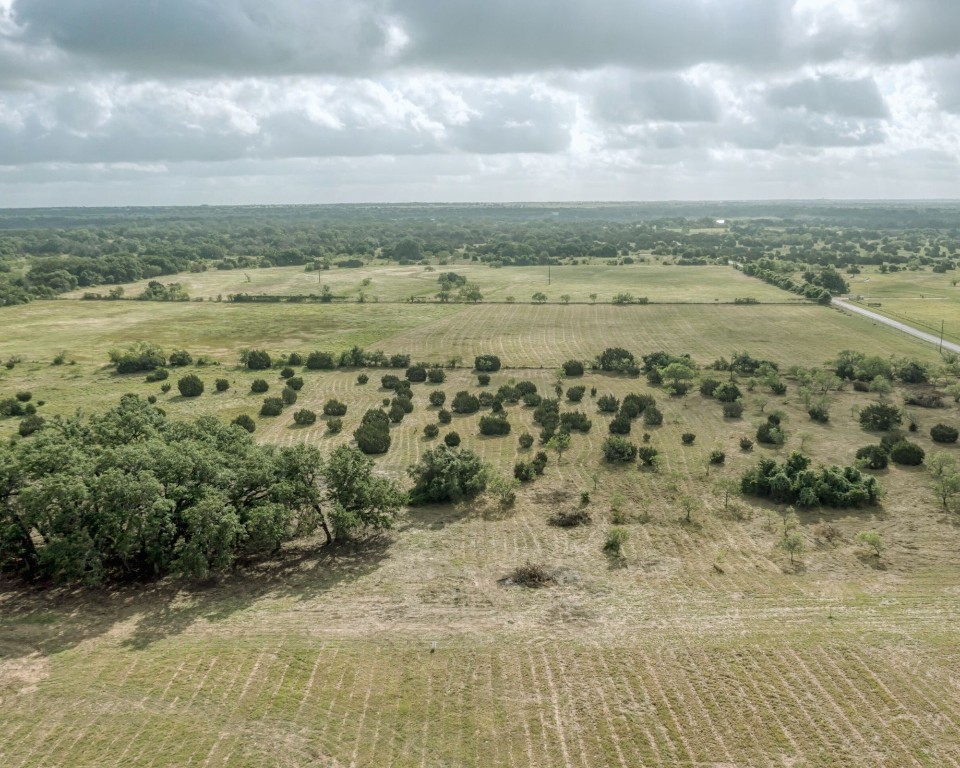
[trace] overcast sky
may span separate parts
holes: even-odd
[[[317,202],[960,197],[960,0],[0,0],[0,206]]]

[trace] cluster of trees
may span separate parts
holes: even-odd
[[[821,467],[816,470],[810,468],[811,458],[794,451],[782,464],[766,457],[742,476],[740,483],[741,493],[804,507],[824,506],[838,508],[856,507],[877,504],[882,491],[877,480],[853,467]]]
[[[275,552],[288,540],[322,529],[328,542],[365,530],[388,529],[406,497],[394,483],[372,475],[372,462],[354,448],[340,447],[326,460],[310,445],[285,448],[256,445],[245,431],[207,416],[190,423],[168,420],[161,410],[130,394],[116,407],[91,419],[56,418],[30,439],[0,447],[0,567],[30,577],[97,585],[111,579],[148,579],[174,573],[197,578],[231,567],[238,559]]]
[[[769,268],[765,268],[764,264],[770,264],[768,259],[761,262],[744,264],[742,268],[744,274],[758,279],[782,289],[799,295],[805,298],[824,305],[830,304],[833,295],[830,290],[813,282],[798,282],[788,273]]]

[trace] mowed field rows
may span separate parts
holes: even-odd
[[[38,682],[35,693],[14,695],[21,707],[0,703],[4,721],[0,761],[11,768],[58,766],[518,766],[889,766],[957,766],[960,762],[960,693],[956,687],[957,651],[946,644],[919,650],[885,642],[866,646],[851,634],[786,647],[751,637],[734,643],[662,634],[657,642],[629,641],[612,646],[583,639],[503,639],[491,642],[440,640],[432,653],[429,643],[404,640],[354,641],[284,634],[232,638],[178,638],[158,642],[146,653],[112,645],[68,652],[54,660],[50,679]]]

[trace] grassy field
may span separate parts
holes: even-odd
[[[749,297],[768,302],[790,302],[798,299],[790,294],[743,275],[729,267],[711,266],[678,267],[658,264],[615,265],[595,264],[550,267],[525,267],[493,268],[468,262],[455,262],[446,267],[400,266],[395,265],[307,272],[301,267],[216,271],[162,278],[160,282],[180,282],[192,298],[213,299],[239,293],[284,295],[319,293],[322,285],[328,285],[335,296],[356,300],[362,291],[369,301],[404,301],[412,297],[434,298],[439,290],[437,279],[441,272],[455,271],[479,286],[486,301],[502,302],[512,296],[517,302],[529,302],[534,292],[544,292],[550,302],[558,303],[567,294],[572,302],[590,302],[593,293],[599,303],[608,302],[618,293],[629,292],[636,297],[645,296],[656,302],[730,302],[736,298]],[[133,298],[142,293],[148,281],[124,285],[125,297]],[[65,295],[69,298],[80,298],[84,290]]]
[[[926,469],[894,467],[877,474],[887,496],[877,509],[804,512],[799,519],[806,550],[796,564],[775,547],[782,525],[778,507],[744,499],[728,510],[717,483],[738,476],[762,456],[783,457],[800,447],[818,462],[849,464],[857,447],[878,439],[861,431],[854,411],[877,396],[849,391],[834,394],[829,425],[810,422],[792,380],[785,397],[750,391],[743,420],[723,419],[719,404],[696,394],[678,400],[635,379],[589,373],[577,382],[605,393],[651,392],[665,413],[664,425],[647,430],[664,459],[660,471],[608,467],[599,456],[608,421],[588,395],[580,406],[594,421],[559,461],[552,455],[544,477],[522,488],[514,509],[504,512],[489,503],[408,510],[391,535],[330,549],[302,540],[270,560],[201,586],[169,581],[91,593],[0,584],[0,766],[578,766],[960,766],[960,518],[938,506]],[[255,345],[277,352],[364,346],[436,361],[494,351],[515,368],[494,373],[489,389],[522,377],[551,392],[558,363],[618,344],[640,354],[660,348],[691,353],[703,364],[738,349],[789,364],[819,365],[843,348],[935,360],[933,350],[868,321],[818,306],[432,306],[357,304],[327,306],[55,302],[4,310],[0,358],[23,357],[11,371],[0,367],[0,396],[30,388],[47,414],[107,408],[125,391],[156,395],[172,418],[257,412],[261,397],[248,392],[254,373],[236,368],[237,349]],[[280,444],[307,442],[329,448],[348,441],[363,412],[385,396],[376,370],[362,387],[353,372],[308,372],[296,407],[318,409],[331,396],[349,404],[343,435],[327,436],[323,424],[296,429],[290,415],[258,420],[257,439]],[[221,366],[197,369],[208,391],[195,401],[163,394],[140,376],[117,377],[105,368],[107,350],[141,338],[214,356]],[[414,384],[415,411],[392,429],[393,446],[376,466],[397,479],[434,442],[422,438],[422,427],[436,419],[427,392],[479,391],[475,375],[459,367],[440,385]],[[455,416],[450,429],[505,474],[523,455],[515,436],[533,427],[531,408],[508,406],[513,432],[502,439],[478,436],[478,415]],[[785,447],[742,452],[737,443],[774,409],[782,410],[789,438]],[[554,573],[556,586],[531,590],[503,583],[513,568],[528,561],[542,563]],[[593,524],[572,530],[548,526],[549,514],[578,504],[581,491],[589,491]],[[960,423],[960,406],[943,409],[911,411],[921,426],[914,439],[931,453],[930,425]],[[629,533],[622,561],[603,555],[602,543],[615,517]],[[857,532],[878,529],[888,546],[880,559],[855,544]],[[831,545],[816,539],[814,524],[835,524],[842,537]],[[707,454],[718,446],[726,451],[726,464],[708,469]],[[78,363],[52,367],[50,359],[67,348]],[[213,379],[224,375],[233,385],[227,393],[213,394]],[[695,501],[691,523],[683,522],[685,499]],[[697,433],[694,446],[680,444],[686,431]],[[11,435],[17,424],[5,420],[0,435]]]
[[[898,320],[908,322],[923,330],[938,334],[943,324],[944,338],[953,341],[960,341],[960,287],[954,286],[952,282],[958,278],[954,272],[939,274],[931,272],[902,272],[883,274],[875,269],[870,269],[850,279],[850,294],[862,296],[864,305],[871,304],[870,309]]]

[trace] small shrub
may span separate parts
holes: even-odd
[[[489,374],[485,373],[480,373],[477,377],[479,386],[485,387],[485,386],[489,385],[491,378]]]
[[[625,438],[614,435],[606,439],[602,446],[602,452],[606,461],[612,463],[628,463],[633,461],[637,455],[637,446]]]
[[[442,409],[437,413],[438,421],[442,424],[449,424],[452,420],[452,415],[448,410]]]
[[[786,394],[787,390],[787,385],[781,381],[777,380],[770,384],[771,392],[775,395],[781,396]]]
[[[754,445],[754,441],[746,437],[742,437],[739,442],[740,450],[747,452],[752,451]]]
[[[692,445],[696,438],[696,434],[687,432],[682,434],[681,437],[682,444],[687,445]]]
[[[887,451],[882,446],[876,445],[868,445],[857,450],[856,457],[863,465],[872,470],[882,470],[886,468],[889,460]]]
[[[446,446],[453,448],[459,446],[461,442],[461,439],[459,435],[456,431],[452,431],[447,433],[444,437],[444,442]]]
[[[424,427],[423,432],[426,438],[431,439],[435,439],[439,434],[439,426],[436,424],[428,424]]]
[[[714,390],[713,395],[718,401],[726,403],[731,403],[736,401],[742,397],[742,393],[735,383],[727,381],[719,384]]]
[[[166,380],[169,376],[169,372],[165,369],[159,368],[149,373],[144,379],[149,383]]]
[[[444,382],[446,378],[446,373],[442,368],[434,367],[427,370],[427,378],[430,383],[438,384]]]
[[[296,391],[288,387],[284,387],[281,393],[281,398],[284,404],[289,406],[294,404],[297,402],[298,396]]]
[[[527,392],[522,395],[522,400],[525,406],[535,408],[539,406],[544,399],[537,392]]]
[[[474,367],[476,371],[491,373],[500,370],[501,364],[500,358],[495,355],[480,355],[476,357],[475,356]]]
[[[629,539],[629,532],[625,529],[616,527],[609,530],[603,546],[603,551],[612,557],[619,558],[623,556],[623,547]]]
[[[252,434],[255,430],[256,426],[253,418],[246,414],[241,414],[232,421],[232,424],[237,425]]]
[[[307,409],[299,409],[294,414],[294,421],[297,425],[304,426],[308,426],[314,424],[317,419],[317,415],[314,411]]]
[[[643,414],[644,426],[658,426],[662,424],[663,420],[663,414],[657,407],[650,407],[645,410]]]
[[[156,395],[149,395],[147,399],[148,403],[152,405],[157,403],[158,399]]]
[[[286,387],[287,387],[295,391],[300,391],[304,385],[304,381],[302,377],[298,376],[294,376],[286,380]]]
[[[625,435],[630,434],[632,425],[630,419],[618,414],[609,424],[608,427],[611,434]]]
[[[504,415],[491,415],[481,417],[479,423],[479,429],[481,434],[487,436],[501,436],[509,434],[512,427]]]
[[[421,383],[426,381],[427,377],[427,370],[422,366],[416,365],[408,368],[406,371],[405,376],[407,380],[413,383]]]
[[[323,405],[323,412],[325,416],[344,416],[347,412],[347,406],[339,400],[334,399],[330,399]]]
[[[620,404],[618,399],[614,396],[610,394],[606,394],[597,399],[597,404],[599,412],[615,413],[619,410]]]
[[[218,378],[215,382],[215,388],[217,392],[224,392],[230,389],[230,384],[228,380],[224,378]]]
[[[832,544],[841,538],[841,532],[837,527],[829,523],[825,523],[821,522],[814,525],[812,530],[815,540],[819,541],[823,541],[829,544]]]
[[[336,368],[336,361],[331,353],[318,351],[315,351],[308,354],[305,367],[310,370],[332,370]]]
[[[16,399],[21,403],[25,403],[30,401],[32,397],[32,393],[29,391],[20,391],[15,394]]]
[[[657,449],[648,445],[642,445],[637,448],[637,457],[642,466],[654,466],[658,457],[659,453]]]
[[[452,403],[452,409],[455,413],[464,414],[474,413],[479,410],[480,406],[479,398],[467,391],[460,391],[454,397]]]
[[[184,397],[198,397],[204,392],[204,385],[201,379],[196,374],[189,374],[179,379],[177,384],[180,394]]]
[[[26,416],[18,425],[18,431],[21,437],[26,437],[38,431],[43,428],[46,422],[44,418],[35,414]]]
[[[935,442],[945,444],[956,443],[960,434],[956,428],[942,424],[938,424],[930,429],[931,438]]]
[[[294,352],[289,355],[287,359],[287,364],[290,366],[299,366],[303,365],[303,360],[302,356],[298,353]]]
[[[442,391],[436,390],[429,393],[429,401],[432,406],[438,407],[442,407],[446,400],[446,394]]]
[[[568,360],[562,364],[564,375],[571,377],[582,376],[584,373],[584,366],[582,362],[577,360]]]
[[[575,386],[567,389],[566,394],[567,399],[572,402],[579,402],[583,399],[586,389],[584,386]]]
[[[883,403],[876,403],[864,408],[861,412],[859,418],[862,428],[875,431],[887,431],[902,423],[902,415],[899,409],[894,406]]]
[[[742,398],[731,402],[724,402],[722,408],[723,414],[725,418],[737,419],[742,417],[744,406]]]
[[[527,450],[531,448],[534,442],[534,437],[528,432],[524,432],[519,436],[518,441],[519,445],[522,449]]]
[[[170,383],[165,383],[161,385],[161,392],[165,394],[169,392],[170,391],[172,387]]]
[[[280,373],[280,378],[285,379],[289,379],[295,375],[294,369],[290,367],[284,367]]]
[[[825,406],[814,406],[808,409],[808,414],[811,420],[818,423],[829,423],[829,412]]]
[[[756,436],[757,442],[768,445],[782,446],[786,440],[786,435],[780,427],[775,425],[770,422],[767,422],[760,425],[757,430]]]
[[[365,373],[360,373],[357,377],[356,381],[358,385],[363,385],[367,384],[369,380],[369,376]]]
[[[282,413],[283,407],[283,400],[278,397],[269,397],[264,399],[260,411],[260,415],[269,417],[278,416]]]
[[[548,586],[553,583],[553,579],[547,570],[542,564],[527,562],[527,563],[514,569],[509,578],[510,582],[523,586],[536,588]]]
[[[700,385],[699,392],[706,397],[713,397],[716,389],[720,386],[721,382],[715,379],[708,379],[703,380]]]
[[[386,413],[379,409],[371,409],[365,413],[358,428],[353,434],[359,448],[364,454],[372,455],[386,453],[390,446],[391,440],[389,429],[390,420]]]
[[[328,433],[333,434],[337,434],[341,432],[343,427],[343,420],[340,418],[331,418],[326,421],[326,426]]]
[[[269,390],[269,384],[266,380],[262,379],[255,379],[251,384],[251,391],[258,394],[266,392]]]

